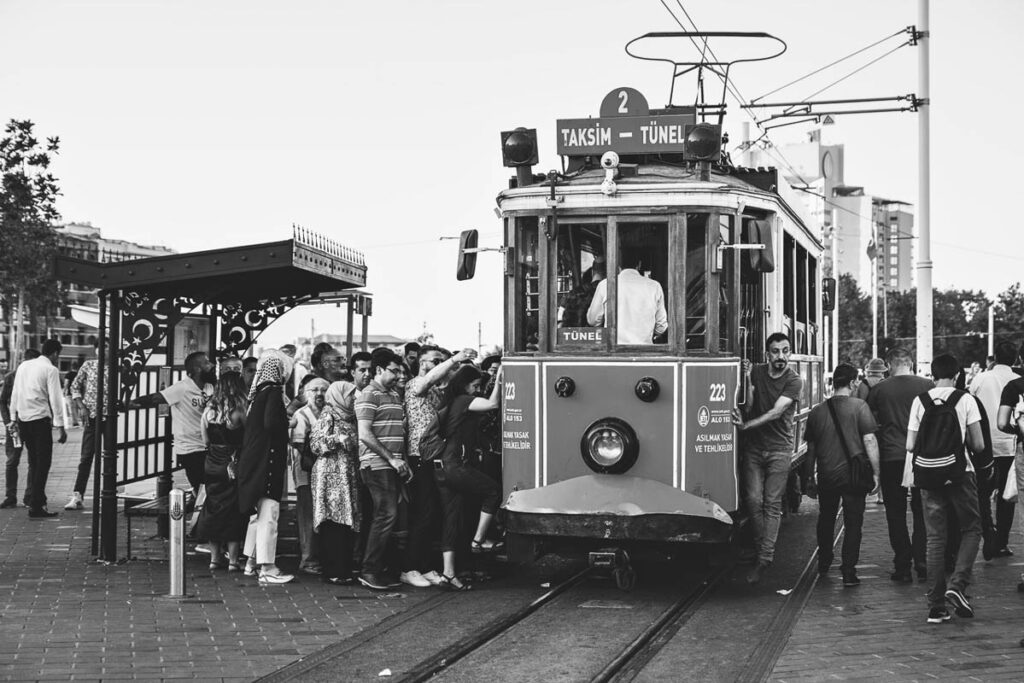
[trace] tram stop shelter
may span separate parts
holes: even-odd
[[[60,255],[55,262],[57,280],[99,290],[98,393],[105,397],[106,416],[96,434],[96,458],[94,462],[92,552],[105,562],[117,561],[117,487],[150,479],[156,480],[157,501],[163,500],[161,528],[166,529],[166,499],[175,465],[172,453],[171,419],[167,405],[143,409],[125,408],[133,398],[158,391],[185,376],[183,365],[186,354],[204,350],[214,362],[246,353],[266,328],[288,311],[303,304],[333,303],[346,306],[347,354],[352,355],[354,316],[361,317],[361,347],[366,351],[367,325],[373,306],[369,295],[360,289],[365,285],[367,268],[362,254],[315,233],[295,227],[290,240],[147,258],[104,253],[105,261],[91,261]]]

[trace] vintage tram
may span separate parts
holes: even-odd
[[[505,509],[510,550],[516,560],[544,545],[573,544],[598,548],[728,542],[740,512],[737,434],[729,416],[742,398],[741,360],[763,361],[765,336],[778,330],[789,333],[793,347],[792,366],[804,381],[796,418],[795,464],[804,454],[803,429],[810,408],[822,399],[821,240],[802,214],[802,204],[775,169],[734,168],[722,154],[721,124],[697,123],[701,107],[651,109],[640,92],[619,87],[604,98],[598,118],[559,120],[556,132],[564,172],[535,177],[536,141],[534,132],[521,128],[501,134],[504,158],[518,173],[496,199],[504,227],[506,321],[502,420]],[[638,322],[658,289],[666,312],[662,321]],[[655,284],[637,296],[636,274]],[[475,252],[471,237],[461,253]]]

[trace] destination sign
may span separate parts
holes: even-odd
[[[569,156],[600,155],[608,151],[614,151],[621,155],[657,153],[681,153],[684,149],[685,136],[684,128],[697,122],[695,113],[657,115],[630,117],[625,116],[558,120],[556,134],[558,154]]]
[[[603,345],[605,337],[605,328],[601,327],[563,327],[558,329],[558,344],[584,344]]]

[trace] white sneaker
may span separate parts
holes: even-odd
[[[433,570],[424,574],[421,574],[422,578],[429,582],[430,585],[434,586],[438,586],[444,583],[443,579],[437,572]]]
[[[279,568],[275,567],[273,569],[261,571],[258,579],[260,584],[284,584],[292,581],[295,577],[292,575],[282,573]]]
[[[401,582],[414,587],[420,587],[422,588],[434,585],[419,572],[415,570],[401,573],[399,578]]]
[[[247,561],[244,567],[243,574],[246,576],[255,576],[257,572],[255,562]]]
[[[67,504],[64,507],[65,510],[78,510],[83,508],[83,498],[82,494],[74,491]]]

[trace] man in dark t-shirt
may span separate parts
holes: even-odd
[[[814,464],[817,471],[819,514],[817,525],[818,557],[819,574],[826,574],[832,564],[835,520],[841,503],[844,517],[844,534],[841,569],[844,586],[851,587],[860,584],[855,568],[858,562],[865,506],[866,493],[849,491],[849,457],[866,452],[877,481],[879,470],[878,444],[875,435],[877,424],[867,405],[863,400],[851,396],[858,369],[842,362],[836,367],[833,375],[835,391],[833,398],[816,406],[809,415],[806,430],[806,439],[808,443],[808,461]]]
[[[920,492],[916,487],[909,490],[912,516],[912,537],[907,528],[906,515],[908,489],[902,486],[906,454],[907,429],[911,406],[915,398],[935,386],[931,380],[913,374],[914,359],[906,349],[894,348],[887,357],[891,375],[877,384],[870,393],[867,402],[879,425],[880,483],[885,508],[890,544],[894,552],[892,580],[900,582],[913,582],[911,568],[912,564],[920,580],[926,579],[926,537]]]
[[[747,376],[746,417],[738,410],[733,410],[733,422],[739,432],[743,432],[742,462],[744,497],[751,520],[758,562],[746,579],[751,583],[757,583],[774,558],[774,549],[781,520],[782,502],[794,451],[793,419],[803,382],[788,365],[791,348],[790,339],[783,333],[773,333],[766,341],[768,363],[751,367],[749,360],[744,360],[744,371]]]

